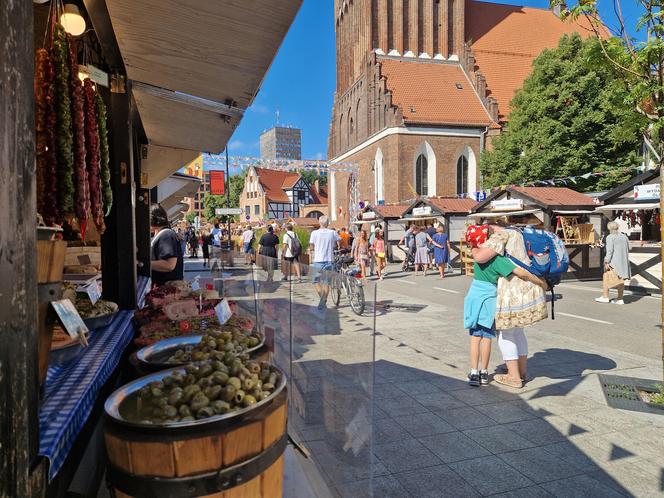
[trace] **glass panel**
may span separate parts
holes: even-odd
[[[291,331],[289,432],[295,442],[303,446],[310,454],[328,488],[334,496],[372,496],[373,469],[375,465],[373,451],[373,388],[375,284],[362,281],[355,276],[358,270],[350,261],[338,266],[302,265],[303,281],[291,280]],[[300,259],[308,259],[307,254]]]

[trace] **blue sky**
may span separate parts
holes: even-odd
[[[256,99],[245,115],[229,144],[229,154],[235,156],[259,156],[259,137],[261,132],[275,125],[277,109],[280,115],[279,124],[291,125],[302,129],[303,159],[320,159],[326,157],[327,142],[335,85],[335,45],[333,0],[305,0],[266,77]],[[623,0],[623,9],[627,23],[632,26],[636,25],[637,3],[633,0]],[[499,3],[548,8],[548,0],[504,1]],[[605,0],[600,3],[600,11],[606,14],[605,23],[613,23],[612,2]]]

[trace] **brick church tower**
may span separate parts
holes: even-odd
[[[556,46],[561,36],[576,31],[587,37],[588,31],[577,25],[562,22],[549,10],[467,0],[335,0],[337,83],[328,143],[328,158],[334,162],[353,162],[360,166],[359,183],[360,197],[372,203],[405,203],[419,196],[451,197],[471,195],[482,187],[478,166],[480,154],[500,132],[509,115],[509,102],[530,73],[532,62],[544,48]],[[330,177],[330,213],[337,224],[348,223],[349,174],[335,173]]]

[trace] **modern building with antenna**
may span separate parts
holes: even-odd
[[[297,128],[285,126],[276,126],[260,134],[260,152],[261,158],[268,159],[286,159],[301,160],[301,130]]]

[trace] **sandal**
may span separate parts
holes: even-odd
[[[510,379],[507,375],[500,374],[494,376],[494,381],[500,384],[517,389],[523,388],[523,382],[520,380],[516,382]]]

